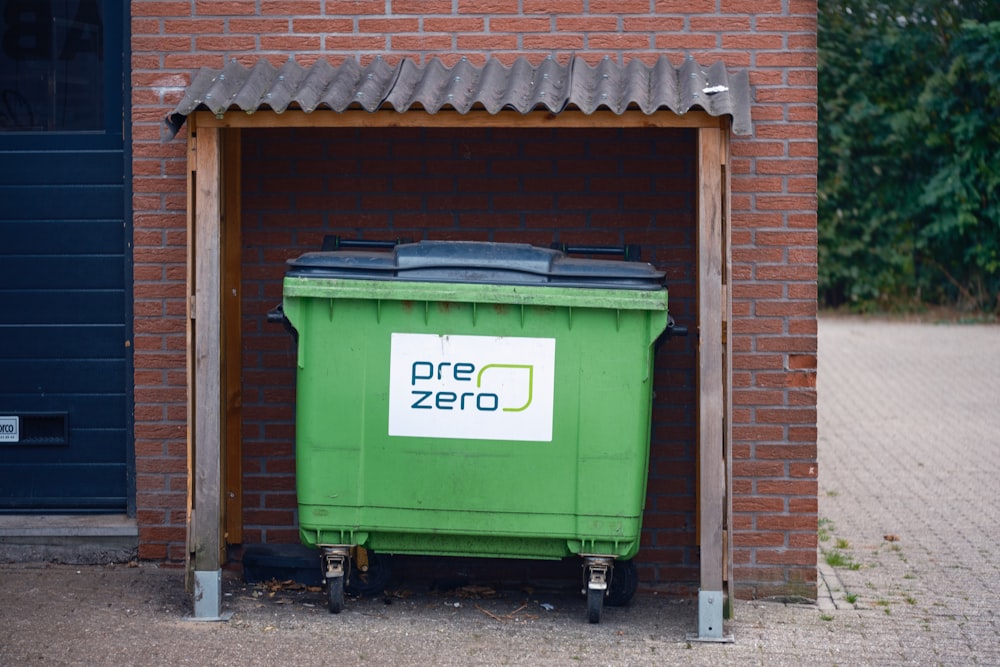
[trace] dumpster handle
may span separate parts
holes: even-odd
[[[322,251],[333,251],[350,248],[357,249],[391,249],[398,245],[412,242],[408,239],[384,240],[343,239],[338,235],[327,235],[323,237]]]
[[[550,246],[551,249],[559,250],[566,254],[576,254],[610,256],[621,256],[627,261],[641,261],[641,246],[637,244],[626,244],[623,246],[602,246],[574,245],[558,242],[553,242]]]
[[[665,333],[667,337],[671,337],[688,336],[688,327],[676,325],[673,316],[668,316],[668,321]]]
[[[278,304],[277,306],[267,312],[267,323],[278,323],[282,324],[288,321],[283,310],[283,304]]]
[[[665,328],[656,339],[654,343],[654,349],[657,354],[661,347],[666,344],[669,339],[677,337],[686,337],[690,331],[687,326],[680,326],[676,325],[674,318],[668,315],[667,320],[667,324]]]
[[[277,306],[267,312],[266,319],[267,323],[281,324],[284,328],[292,337],[297,346],[298,342],[298,332],[292,323],[285,314],[283,308],[283,303],[279,303]]]

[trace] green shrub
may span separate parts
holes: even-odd
[[[997,311],[1000,271],[1000,4],[985,0],[957,3],[939,0],[880,2],[869,0],[820,2],[819,41],[819,295],[824,305],[869,310],[905,307],[917,303],[948,304],[978,310]]]

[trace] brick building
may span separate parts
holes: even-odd
[[[734,134],[729,114],[722,113],[725,210],[721,254],[728,259],[721,298],[730,422],[718,428],[727,435],[725,578],[738,597],[815,593],[817,521],[816,412],[816,4],[808,0],[601,0],[542,3],[531,0],[132,0],[129,16],[131,112],[131,169],[134,408],[134,506],[141,558],[182,562],[187,556],[189,487],[199,475],[197,459],[189,453],[190,414],[205,398],[189,402],[196,372],[188,354],[191,267],[199,261],[189,234],[191,192],[203,183],[191,166],[204,156],[189,154],[193,115],[172,138],[163,119],[175,110],[200,68],[284,66],[290,58],[306,70],[322,59],[336,67],[346,61],[456,65],[463,57],[477,67],[492,59],[510,67],[520,56],[536,67],[543,60],[653,64],[663,55],[677,68],[687,59],[706,69],[716,63],[750,77],[752,124],[748,134]],[[223,542],[228,545],[297,542],[294,466],[294,346],[284,330],[266,322],[266,311],[280,301],[285,259],[318,247],[326,233],[348,238],[468,239],[535,243],[641,244],[644,258],[666,271],[673,317],[695,330],[699,322],[699,134],[668,108],[646,116],[679,118],[679,123],[589,121],[573,127],[511,121],[500,126],[435,125],[425,108],[379,111],[407,121],[322,127],[288,127],[263,99],[250,117],[231,105],[224,117],[254,120],[222,140],[221,215],[238,218],[221,274],[238,276],[221,297],[224,446],[221,475]],[[698,337],[670,341],[657,355],[653,433],[642,550],[637,558],[642,586],[674,592],[692,592],[699,582],[699,376]],[[320,108],[309,116],[335,115]]]
[[[752,136],[731,138],[733,370],[732,517],[733,577],[743,595],[812,591],[816,547],[815,332],[816,233],[815,228],[815,6],[811,2],[695,3],[560,4],[557,10],[525,2],[477,3],[327,3],[313,2],[133,2],[132,31],[137,507],[142,558],[184,559],[186,470],[185,417],[185,142],[161,140],[163,118],[177,104],[197,67],[222,68],[230,58],[252,68],[262,57],[281,67],[290,56],[305,67],[317,60],[439,58],[452,64],[462,55],[474,60],[583,56],[590,61],[670,58],[748,69],[755,96]],[[242,132],[242,159],[242,520],[232,523],[244,544],[296,540],[293,446],[293,350],[286,333],[266,324],[263,314],[278,301],[285,259],[319,246],[323,234],[375,238],[453,238],[518,242],[641,243],[648,259],[667,271],[674,316],[681,321],[695,316],[695,158],[693,134],[682,129],[550,129],[506,127],[454,130],[435,128],[252,129]],[[645,584],[674,588],[697,582],[694,340],[668,345],[658,360],[656,402],[641,575]]]

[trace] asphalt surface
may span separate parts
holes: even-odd
[[[384,597],[349,600],[342,615],[328,614],[322,591],[285,586],[251,586],[227,575],[224,608],[234,614],[228,622],[207,623],[185,620],[192,608],[180,571],[151,565],[77,566],[43,563],[0,564],[0,665],[566,665],[722,664],[771,665],[1000,665],[1000,626],[996,610],[1000,580],[1000,496],[996,482],[1000,468],[1000,326],[931,325],[823,318],[819,331],[820,583],[816,605],[759,600],[737,602],[735,619],[724,628],[734,643],[704,644],[687,639],[698,628],[696,603],[641,592],[627,608],[606,608],[601,625],[586,624],[583,599],[565,590],[497,590],[485,585],[433,591],[401,588]]]

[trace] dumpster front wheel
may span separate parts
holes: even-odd
[[[605,590],[593,589],[588,589],[587,594],[587,615],[589,623],[594,624],[600,623],[602,616],[604,597]]]
[[[341,576],[326,579],[327,587],[328,607],[331,614],[339,614],[343,610],[344,604],[344,578]]]
[[[604,599],[608,592],[609,582],[614,565],[614,558],[601,556],[584,556],[585,586],[587,601],[587,611],[588,621],[593,624],[600,623],[603,609]]]
[[[350,547],[343,545],[321,546],[321,559],[327,590],[328,606],[330,613],[338,614],[344,609],[344,584],[349,572],[350,560]]]

